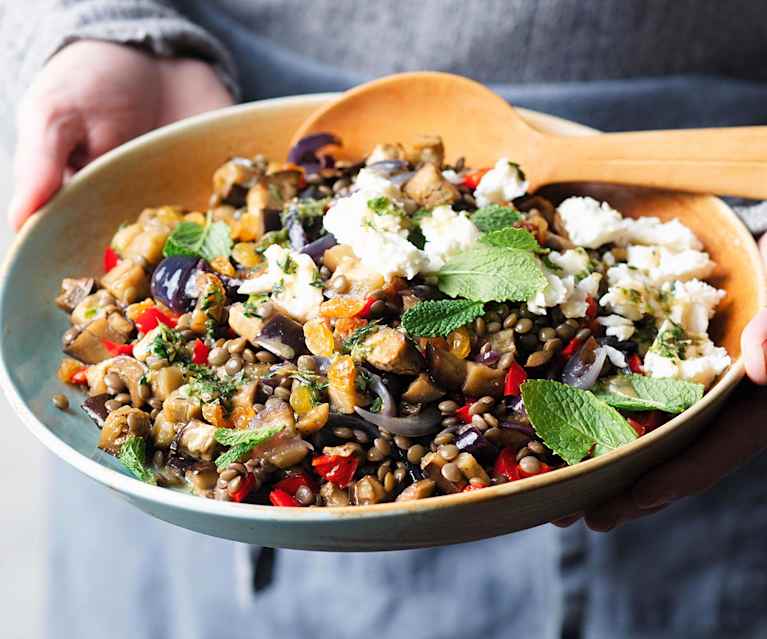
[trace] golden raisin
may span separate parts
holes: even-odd
[[[255,415],[255,412],[252,406],[244,406],[235,406],[232,411],[230,418],[235,429],[242,430],[247,428]]]
[[[341,318],[336,321],[334,334],[337,341],[342,342],[348,338],[355,330],[367,325],[367,320],[353,317],[351,318]]]
[[[322,356],[330,356],[334,351],[334,338],[325,320],[317,318],[309,321],[304,324],[303,328],[306,346],[313,355]]]
[[[316,406],[304,415],[296,424],[296,428],[300,434],[305,436],[315,432],[324,427],[328,420],[329,414],[329,403],[324,403]]]
[[[247,268],[252,268],[261,263],[262,259],[261,255],[257,252],[255,243],[251,242],[241,242],[236,244],[235,244],[232,250],[232,256],[235,261]]]
[[[225,276],[234,277],[236,273],[234,268],[228,258],[223,256],[219,256],[211,260],[210,263],[211,267],[217,272]]]
[[[308,385],[302,384],[296,386],[292,391],[290,397],[290,405],[299,417],[306,415],[314,406],[315,395],[311,388]]]
[[[60,364],[57,375],[61,382],[67,383],[71,382],[72,376],[85,368],[82,363],[71,358],[65,357]]]
[[[328,392],[334,408],[339,412],[350,414],[354,412],[354,408],[357,402],[356,391],[356,366],[350,355],[339,355],[333,361],[328,370]]]
[[[239,224],[239,229],[238,238],[244,242],[248,242],[260,239],[263,233],[263,221],[260,216],[252,213],[245,213],[240,217]]]
[[[350,318],[355,316],[364,308],[366,300],[365,299],[348,296],[340,296],[323,302],[320,306],[320,315],[324,317],[333,318]]]
[[[464,326],[453,331],[448,335],[447,340],[450,353],[461,359],[465,359],[470,354],[471,348],[471,336],[467,328]]]

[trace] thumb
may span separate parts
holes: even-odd
[[[765,355],[765,345],[767,341],[767,309],[761,309],[750,321],[745,328],[741,336],[741,350],[747,375],[753,381],[758,384],[767,384],[767,363]]]
[[[8,211],[8,221],[15,230],[19,230],[27,218],[46,203],[60,189],[69,157],[75,148],[85,140],[85,131],[82,119],[77,112],[48,115],[42,110],[31,108],[19,121],[16,150],[14,159],[15,189]]]

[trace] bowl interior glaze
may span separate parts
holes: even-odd
[[[337,509],[286,509],[217,502],[146,485],[128,476],[119,463],[96,447],[98,429],[77,408],[83,396],[59,384],[55,373],[61,357],[60,337],[69,322],[53,303],[62,277],[101,273],[101,254],[120,222],[134,219],[144,207],[177,203],[193,209],[206,207],[213,171],[230,156],[263,153],[275,159],[284,159],[293,130],[310,112],[332,96],[322,95],[279,99],[243,105],[208,114],[150,133],[113,151],[86,168],[25,227],[6,257],[0,291],[0,382],[26,426],[58,456],[154,516],[200,532],[261,545],[328,550],[362,550],[408,548],[472,540],[530,527],[566,514],[607,496],[691,440],[743,375],[739,341],[740,332],[754,312],[765,304],[765,285],[757,249],[749,233],[726,205],[716,198],[596,185],[583,185],[551,188],[552,195],[587,193],[606,200],[628,216],[655,215],[663,219],[678,217],[695,231],[719,266],[712,282],[728,292],[713,326],[713,335],[737,361],[698,405],[644,438],[606,456],[542,476],[481,491],[408,503]],[[564,135],[588,135],[591,130],[547,115],[523,111],[526,120],[541,130]],[[73,408],[63,414],[52,406],[50,396],[58,391],[66,393]],[[456,159],[461,149],[447,148],[448,159]]]

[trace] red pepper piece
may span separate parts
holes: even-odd
[[[525,471],[517,464],[517,474],[519,479],[530,477],[540,474],[545,473],[550,471],[552,469],[546,464],[541,462],[540,467],[538,471],[534,473],[529,473]]]
[[[283,491],[291,496],[295,496],[296,493],[301,486],[305,486],[314,492],[317,492],[317,487],[313,479],[303,472],[297,472],[287,476],[274,485],[274,489]]]
[[[469,411],[473,402],[468,402],[456,410],[456,416],[460,418],[465,424],[471,423],[472,417]]]
[[[500,452],[494,464],[494,475],[501,477],[505,477],[507,480],[512,481],[519,479],[518,467],[516,460],[516,451],[510,447],[505,447]]]
[[[276,489],[269,492],[269,499],[272,505],[279,507],[300,507],[301,505],[295,498],[283,490]]]
[[[628,418],[628,422],[632,426],[639,436],[643,435],[654,430],[663,424],[665,420],[662,412],[657,410],[640,413],[635,413],[633,416]]]
[[[313,459],[312,465],[317,473],[327,480],[341,488],[347,487],[351,482],[359,464],[359,459],[355,456],[344,457],[337,455],[321,455]]]
[[[87,367],[83,367],[72,375],[70,378],[70,383],[80,385],[88,385],[87,374]]]
[[[478,483],[476,484],[468,483],[462,492],[469,492],[477,490],[484,488],[486,488],[488,485],[484,483]]]
[[[243,478],[237,491],[230,495],[231,500],[239,503],[246,499],[254,487],[256,482],[253,473],[248,473]]]
[[[635,419],[629,417],[627,420],[629,424],[635,431],[638,437],[643,436],[646,432],[644,425]]]
[[[111,246],[107,246],[104,252],[103,257],[103,266],[105,274],[111,270],[119,263],[120,259],[118,255]]]
[[[173,328],[176,324],[176,319],[169,316],[155,307],[151,307],[142,313],[135,321],[136,324],[143,333],[147,333],[158,326],[158,323],[162,323],[167,326]]]
[[[109,352],[112,356],[125,355],[133,355],[133,344],[122,344],[111,341],[103,337],[102,342],[104,346]]]
[[[483,176],[491,169],[489,168],[482,168],[469,173],[464,176],[463,185],[471,189],[476,189]]]
[[[596,299],[592,296],[588,295],[586,299],[587,306],[586,315],[587,319],[593,320],[597,317],[598,311],[598,307]]]
[[[528,377],[526,372],[522,366],[516,362],[512,362],[511,366],[506,375],[504,385],[504,396],[516,396],[520,395],[520,386],[526,381]]]
[[[362,319],[368,319],[370,315],[370,311],[372,306],[378,300],[372,297],[368,297],[363,308],[354,316]]]
[[[195,341],[193,347],[193,355],[192,359],[193,363],[199,365],[203,365],[207,363],[208,355],[210,350],[204,342],[198,338]]]
[[[642,359],[637,353],[633,353],[629,358],[628,365],[632,373],[643,375],[644,373]]]
[[[575,338],[573,338],[564,348],[561,353],[562,358],[566,361],[570,359],[580,348],[582,344],[582,340]]]

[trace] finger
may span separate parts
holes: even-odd
[[[578,512],[552,521],[551,523],[556,526],[561,528],[565,528],[570,526],[582,518],[583,514],[582,512]]]
[[[701,436],[697,442],[674,459],[651,471],[638,482],[632,491],[632,497],[639,508],[650,508],[668,503],[679,497],[699,494],[709,489],[721,479],[767,446],[767,409],[764,402],[758,400],[755,394],[761,390],[746,382],[738,390],[725,409],[730,420],[728,424],[713,424]]]
[[[767,384],[767,363],[765,359],[765,344],[767,340],[767,309],[761,309],[749,322],[743,331],[741,337],[741,350],[747,375],[754,382],[760,384]]]
[[[591,529],[597,532],[608,532],[625,523],[643,516],[654,514],[667,507],[667,504],[646,508],[641,508],[637,505],[630,492],[620,494],[594,509],[586,512],[584,518],[586,525]]]
[[[69,155],[84,137],[84,130],[81,119],[77,113],[47,113],[41,109],[31,107],[19,121],[17,145],[14,166],[16,188],[8,212],[8,219],[13,228],[18,230],[27,218],[47,202],[61,186],[64,172]]]

